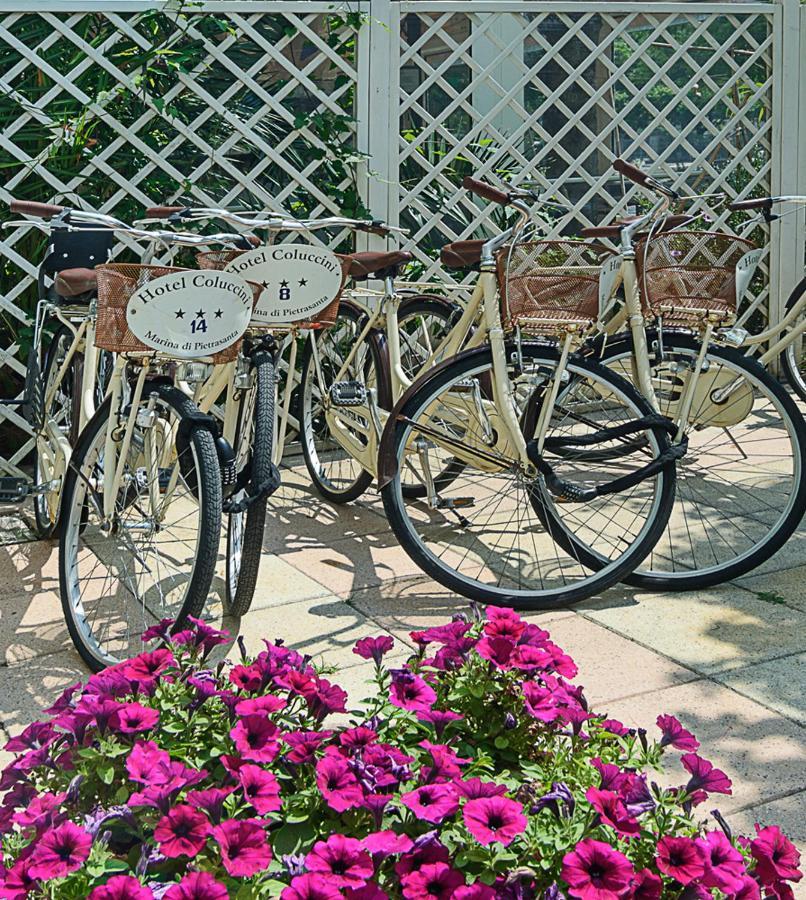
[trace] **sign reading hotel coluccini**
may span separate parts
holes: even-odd
[[[234,273],[249,281],[262,285],[263,289],[253,313],[253,323],[280,325],[313,318],[336,298],[342,285],[342,271],[340,259],[329,249],[303,244],[280,244],[261,247],[238,256],[227,265],[225,271]]]
[[[211,355],[231,345],[241,337],[248,326],[252,311],[253,295],[251,287],[241,278],[233,274],[217,271],[188,270],[162,276],[147,283],[132,294],[126,308],[127,324],[134,335],[149,348],[167,353],[178,359],[190,359]]]

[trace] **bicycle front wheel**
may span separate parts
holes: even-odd
[[[544,478],[524,469],[512,448],[488,389],[495,375],[489,348],[465,356],[424,382],[399,412],[390,443],[383,446],[381,465],[396,473],[382,488],[384,507],[395,534],[410,557],[438,582],[471,599],[523,608],[547,608],[577,602],[616,583],[635,568],[650,551],[665,525],[674,499],[674,466],[668,466],[629,488],[585,502],[557,502],[548,491]],[[651,410],[629,383],[595,363],[572,357],[567,368],[574,391],[565,391],[564,403],[555,405],[548,425],[548,438],[578,438],[646,417]],[[607,455],[594,465],[584,451],[565,450],[549,459],[557,475],[575,484],[605,483],[636,471],[669,447],[665,437],[647,426],[633,436],[641,450]],[[557,353],[547,346],[523,345],[519,369],[512,361],[508,372],[521,410],[535,406],[534,394],[543,397],[557,366]],[[400,474],[411,455],[422,473],[441,473],[448,459],[461,459],[463,471],[444,483],[436,474],[430,480],[428,497],[419,501],[404,495]]]
[[[256,587],[263,542],[267,505],[266,487],[274,473],[273,452],[275,389],[275,366],[271,353],[265,349],[257,352],[253,365],[250,388],[241,399],[236,436],[236,469],[238,480],[245,482],[230,499],[237,504],[252,495],[250,504],[246,509],[230,513],[227,519],[226,597],[229,612],[236,617],[243,616],[250,608]]]
[[[200,615],[207,599],[215,568],[221,525],[221,477],[213,437],[205,427],[187,422],[197,408],[180,390],[159,384],[147,387],[147,394],[155,400],[151,414],[138,417],[127,454],[122,458],[121,477],[116,486],[111,517],[104,516],[104,477],[107,467],[106,440],[112,414],[110,398],[103,403],[80,436],[69,467],[65,487],[59,567],[62,606],[72,640],[87,665],[95,671],[142,651],[142,631],[164,618],[175,619],[178,627],[188,615]],[[122,444],[116,443],[118,458]]]
[[[677,498],[666,530],[646,560],[627,581],[632,585],[659,590],[684,590],[710,587],[750,572],[780,549],[801,521],[806,503],[806,423],[784,387],[757,362],[734,349],[712,346],[707,351],[688,420],[688,451],[678,464]],[[652,376],[660,412],[677,422],[680,402],[696,361],[701,343],[692,336],[668,333],[663,337],[664,353],[662,361],[653,363]],[[630,338],[608,348],[605,363],[618,373],[631,374],[633,356]]]

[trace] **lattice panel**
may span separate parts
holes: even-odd
[[[709,12],[659,5],[596,4],[597,11],[553,12],[539,4],[508,5],[478,4],[480,11],[454,12],[448,3],[401,3],[400,138],[400,221],[414,230],[410,248],[419,256],[426,276],[441,274],[435,250],[449,240],[490,234],[489,207],[457,188],[466,173],[489,179],[510,178],[513,183],[534,182],[566,208],[552,211],[551,235],[572,235],[583,225],[612,221],[644,201],[642,191],[612,173],[611,162],[618,155],[670,179],[683,193],[723,191],[731,198],[770,188],[773,121],[773,7]],[[762,289],[752,303],[763,316],[767,292]],[[717,214],[717,227],[729,227],[727,213]]]
[[[359,200],[354,166],[345,166],[332,147],[355,148],[356,38],[364,3],[351,3],[348,10],[331,3],[254,3],[219,12],[217,4],[185,5],[183,14],[172,11],[111,12],[33,13],[31,5],[20,2],[21,11],[0,16],[0,90],[3,94],[0,145],[4,163],[3,206],[11,197],[69,202],[110,213],[130,222],[146,205],[178,201],[220,207],[249,206],[313,217],[355,211]],[[3,394],[18,389],[24,365],[17,352],[35,303],[34,280],[45,242],[34,230],[21,228],[0,233],[0,252],[4,258],[0,296],[0,383]],[[19,439],[31,430],[12,408],[0,406],[0,467],[14,472],[32,444]]]

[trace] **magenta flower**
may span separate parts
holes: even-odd
[[[143,886],[136,877],[128,875],[118,875],[112,877],[103,885],[95,888],[89,895],[88,900],[153,900],[153,894],[151,890]]]
[[[771,886],[777,882],[784,881],[800,882],[803,873],[799,870],[800,854],[795,846],[781,831],[777,826],[769,826],[762,828],[756,823],[757,837],[750,842],[750,853],[756,861],[756,873],[765,886]]]
[[[543,722],[550,722],[559,717],[560,713],[554,693],[550,689],[542,687],[534,682],[525,682],[522,687],[526,708],[530,715]]]
[[[357,780],[350,769],[348,761],[336,752],[327,754],[316,763],[316,779],[318,788],[329,806],[337,812],[341,812],[361,805],[363,798],[363,792]]]
[[[505,608],[489,606],[485,609],[487,618],[483,630],[485,635],[491,637],[506,637],[515,643],[520,640],[526,628],[526,624],[512,608]]]
[[[272,853],[267,841],[265,831],[261,824],[252,820],[228,820],[212,829],[212,834],[219,846],[224,867],[230,876],[247,878],[268,867],[272,859]]]
[[[258,715],[268,715],[283,709],[287,704],[286,699],[270,694],[266,694],[255,698],[238,701],[234,708],[235,712],[238,716]]]
[[[502,796],[495,796],[470,800],[464,805],[462,813],[465,825],[480,844],[485,845],[497,842],[505,846],[509,845],[513,839],[526,830],[527,821],[520,803]]]
[[[183,877],[179,883],[171,886],[165,894],[163,900],[229,900],[229,894],[225,886],[218,881],[208,872],[190,872]]]
[[[452,784],[436,783],[422,786],[400,796],[401,802],[414,813],[417,818],[436,824],[455,814],[459,807],[458,793]]]
[[[454,900],[494,900],[498,895],[496,891],[491,887],[478,881],[471,885],[463,885],[457,888],[453,895]]]
[[[230,672],[229,677],[230,682],[239,688],[247,692],[252,693],[260,690],[263,686],[263,674],[257,665],[253,664],[248,666],[244,665],[234,666]]]
[[[706,834],[701,843],[705,860],[705,873],[702,879],[702,884],[709,888],[717,888],[725,894],[733,894],[741,888],[741,878],[747,872],[742,855],[733,846],[724,833],[713,831]]]
[[[463,781],[458,779],[454,781],[454,785],[459,794],[471,800],[489,797],[501,796],[507,793],[507,787],[493,782],[486,782],[477,777],[474,777]]]
[[[761,900],[761,892],[759,884],[754,878],[749,875],[744,875],[741,879],[741,888],[733,895],[732,900]]]
[[[5,744],[4,749],[10,752],[20,752],[40,749],[49,745],[54,739],[57,733],[52,723],[40,722],[34,722],[27,727],[18,735],[12,738]]]
[[[358,640],[353,648],[353,653],[363,658],[368,660],[372,659],[378,667],[381,665],[382,657],[394,647],[394,640],[389,636],[380,636],[378,637],[368,637]]]
[[[168,669],[176,666],[176,661],[171,651],[166,648],[162,648],[152,651],[143,653],[129,660],[123,665],[122,672],[125,677],[130,680],[148,682]]]
[[[135,702],[130,702],[119,708],[112,716],[110,720],[110,726],[112,730],[127,734],[136,733],[151,730],[157,725],[159,718],[158,710],[143,706]]]
[[[381,889],[375,882],[370,882],[357,888],[349,888],[345,889],[345,896],[350,900],[389,900],[388,894]]]
[[[424,865],[417,870],[405,875],[401,880],[402,896],[408,900],[449,900],[453,897],[456,890],[465,883],[463,875],[443,861]]]
[[[585,795],[590,804],[599,814],[601,821],[613,828],[621,835],[637,835],[640,831],[639,823],[628,811],[622,798],[614,792],[591,787],[587,790]]]
[[[339,887],[359,887],[372,877],[374,869],[371,859],[359,840],[338,834],[334,834],[325,841],[317,841],[306,857],[305,864],[309,872],[325,876],[332,885]]]
[[[285,757],[289,762],[298,763],[312,762],[315,758],[315,754],[320,745],[332,736],[332,731],[297,731],[284,734],[282,740],[292,749]]]
[[[24,900],[37,887],[37,882],[30,874],[31,857],[21,856],[10,869],[0,869],[0,896],[5,900]]]
[[[210,788],[203,790],[189,792],[186,796],[185,801],[198,810],[206,812],[209,817],[214,823],[218,824],[223,816],[224,802],[228,796],[234,792],[235,787],[230,786],[222,788]]]
[[[663,883],[660,877],[648,869],[642,869],[635,874],[632,887],[631,900],[660,900],[663,889]]]
[[[13,821],[23,828],[34,828],[39,830],[56,825],[66,818],[65,814],[58,812],[67,795],[63,792],[58,794],[47,792],[33,797],[20,812],[13,815]]]
[[[155,769],[160,763],[170,763],[170,756],[166,751],[162,750],[152,741],[139,741],[134,744],[126,760],[126,767],[130,777],[133,781],[148,783],[152,777]]]
[[[340,745],[352,751],[363,750],[376,742],[378,736],[376,731],[364,726],[359,726],[343,730],[339,736],[339,741]]]
[[[372,854],[385,857],[404,853],[410,850],[413,845],[412,839],[406,835],[397,833],[392,830],[384,830],[368,834],[363,840],[363,847]]]
[[[514,641],[506,637],[500,636],[491,637],[486,636],[480,640],[475,649],[478,654],[498,668],[505,670],[511,668],[511,660],[515,647]]]
[[[410,711],[424,711],[430,709],[436,701],[436,693],[423,679],[406,670],[392,670],[392,683],[390,689],[390,702],[397,707]]]
[[[418,720],[426,722],[434,726],[437,737],[440,739],[445,729],[451,722],[463,720],[463,716],[457,713],[446,710],[441,710],[427,709],[425,710],[417,710],[416,715]]]
[[[211,829],[207,818],[201,813],[188,804],[178,804],[159,820],[154,830],[154,837],[160,846],[160,850],[164,856],[171,858],[182,856],[193,857],[203,849]]]
[[[285,888],[280,895],[281,900],[341,900],[341,893],[331,880],[319,874],[305,874],[293,878],[289,887]]]
[[[671,715],[662,715],[657,718],[656,724],[663,734],[660,743],[662,747],[670,745],[678,749],[686,751],[696,751],[700,746],[699,742],[690,731],[685,729],[677,718]]]
[[[705,872],[705,855],[699,844],[692,838],[667,836],[658,841],[656,853],[656,865],[659,870],[685,885],[702,878]]]
[[[146,643],[155,640],[167,640],[169,635],[171,626],[174,624],[174,620],[169,618],[164,618],[158,623],[149,627],[142,633],[141,637],[142,641]]]
[[[71,872],[78,870],[89,855],[92,843],[92,839],[89,832],[68,821],[42,835],[34,847],[27,872],[29,877],[42,880],[64,877]]]
[[[681,756],[681,763],[691,776],[690,780],[686,786],[686,790],[691,793],[696,792],[732,794],[731,781],[723,771],[715,768],[711,762],[693,753]]]
[[[577,844],[575,850],[563,856],[561,877],[568,883],[568,894],[581,900],[615,900],[626,893],[634,873],[632,865],[624,855],[606,843],[591,839],[585,839]]]
[[[315,690],[307,695],[305,699],[311,712],[319,721],[323,721],[329,714],[346,712],[347,693],[337,685],[331,683],[325,679],[315,678]]]
[[[622,737],[629,734],[629,730],[619,721],[615,719],[609,718],[602,721],[601,726],[603,730]]]
[[[270,762],[274,760],[280,751],[279,734],[278,728],[263,715],[248,715],[241,718],[231,730],[230,735],[242,757],[255,762]]]
[[[259,766],[250,764],[245,764],[238,769],[237,776],[246,800],[260,815],[279,810],[283,804],[280,798],[280,786],[275,776],[270,772],[266,771]]]

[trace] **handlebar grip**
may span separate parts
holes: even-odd
[[[188,207],[180,206],[153,206],[155,207],[150,207],[145,210],[145,216],[148,218],[164,219],[169,217],[174,214],[183,212]]]
[[[36,216],[43,219],[48,220],[64,211],[64,207],[56,205],[40,203],[33,201],[29,201],[12,199],[9,204],[9,208],[12,213]]]
[[[768,197],[762,198],[754,198],[737,201],[728,204],[728,209],[734,211],[738,211],[758,209],[771,209],[773,202],[773,198]]]
[[[491,202],[502,205],[506,205],[510,202],[510,198],[508,194],[482,181],[475,179],[470,176],[466,176],[463,180],[462,184],[464,188],[481,197]]]
[[[642,186],[648,186],[650,176],[642,170],[620,158],[617,158],[612,165],[615,170],[633,182]]]

